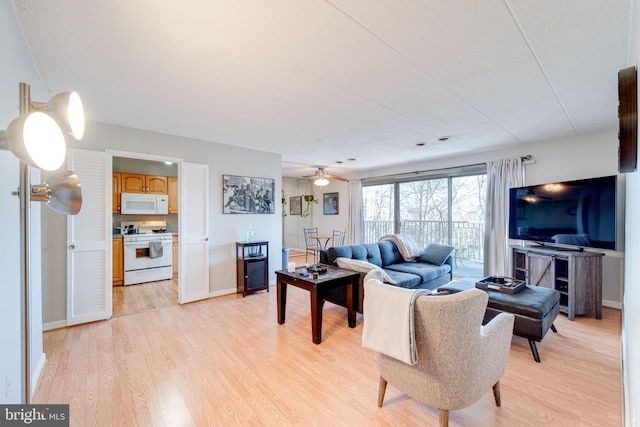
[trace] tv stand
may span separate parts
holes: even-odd
[[[535,246],[512,246],[512,274],[515,279],[524,280],[528,285],[540,286],[558,290],[560,294],[560,311],[567,314],[569,320],[575,320],[575,315],[593,313],[598,320],[602,318],[602,261],[603,253],[559,249],[546,245],[541,247]]]
[[[549,245],[545,243],[541,242],[535,242],[535,246],[530,246],[533,248],[547,250],[561,251],[568,252],[584,252],[584,248],[582,247],[578,247],[572,248]]]

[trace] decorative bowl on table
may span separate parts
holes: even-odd
[[[307,266],[307,271],[311,273],[323,274],[327,273],[328,269],[325,267],[317,265],[312,265],[308,267]]]

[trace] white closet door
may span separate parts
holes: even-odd
[[[107,195],[111,196],[111,155],[103,152],[73,149],[68,152],[68,169],[74,171],[78,176],[81,184],[83,201],[81,211],[76,215],[67,216],[67,324],[72,325],[110,318],[112,313],[111,277],[112,273],[111,254],[112,247],[111,240],[111,205]]]
[[[179,277],[179,303],[185,303],[203,299],[209,297],[209,253],[208,249],[209,223],[209,166],[183,162],[180,175],[181,180],[180,189],[180,235],[179,240],[180,244]]]

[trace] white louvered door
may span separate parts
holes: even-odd
[[[209,253],[208,249],[209,223],[209,166],[183,162],[180,177],[180,226],[179,303],[185,303],[203,299],[209,297]]]
[[[79,214],[67,216],[67,325],[72,325],[110,318],[112,314],[111,273],[111,204],[107,197],[111,195],[111,155],[103,152],[73,149],[68,152],[68,168],[78,175],[82,190],[83,203]]]

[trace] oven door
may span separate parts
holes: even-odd
[[[125,271],[129,271],[153,268],[161,267],[172,266],[172,243],[171,236],[149,241],[132,241],[125,238],[124,245],[124,267]],[[155,257],[151,257],[151,253],[150,242],[162,242],[162,253]]]

